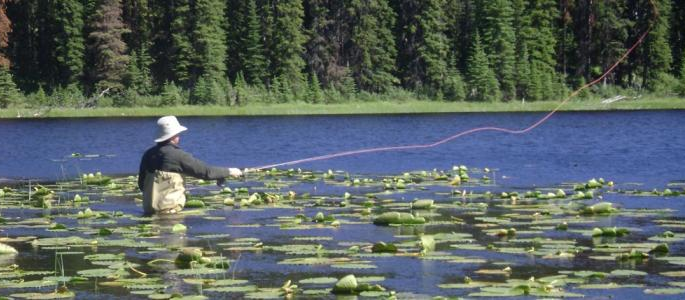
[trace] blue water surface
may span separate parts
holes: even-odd
[[[517,135],[498,132],[481,132],[462,137],[434,148],[366,154],[287,166],[313,170],[342,169],[352,173],[387,174],[423,169],[447,169],[459,164],[495,169],[500,184],[518,186],[546,185],[569,181],[584,181],[592,177],[602,177],[619,182],[636,182],[655,187],[685,179],[685,138],[685,111],[603,112],[559,112],[541,126],[525,134]],[[251,117],[182,117],[179,121],[190,129],[182,135],[181,146],[199,158],[213,164],[222,166],[255,167],[344,151],[378,147],[431,143],[459,132],[481,126],[496,126],[514,129],[525,128],[541,118],[545,113],[460,113],[456,114]],[[101,171],[106,174],[136,174],[141,154],[152,144],[156,133],[156,118],[86,118],[76,119],[1,120],[0,126],[0,177],[16,179],[23,178],[49,179],[72,178],[82,173]],[[72,153],[78,153],[89,157],[71,158]]]

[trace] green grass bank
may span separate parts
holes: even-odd
[[[550,111],[559,105],[561,101],[517,102],[445,102],[413,100],[409,101],[385,101],[351,102],[332,104],[291,103],[277,104],[270,104],[258,103],[241,106],[185,106],[163,107],[109,107],[87,108],[47,108],[37,109],[17,108],[0,109],[0,118],[8,119],[19,118],[52,118],[75,117],[137,117],[171,115],[184,116],[253,116],[276,115],[330,115],[353,114],[390,114],[423,113],[478,112],[527,112]],[[621,110],[658,110],[685,109],[685,98],[673,97],[645,97],[637,99],[628,98],[607,104],[602,103],[601,99],[573,99],[565,105],[561,107],[560,111],[598,111]]]

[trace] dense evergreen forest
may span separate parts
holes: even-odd
[[[594,91],[635,91],[639,93],[673,94],[685,92],[685,1],[676,0],[140,0],[0,0],[0,107],[30,107],[155,106],[189,104],[239,105],[254,102],[330,102],[372,98],[381,95],[410,95],[417,98],[453,101],[468,100],[472,101],[553,100],[599,75],[623,54],[651,24],[652,30],[645,42]]]

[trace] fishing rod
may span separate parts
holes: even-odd
[[[339,152],[290,161],[260,166],[245,169],[245,173],[254,172],[260,170],[292,165],[341,157],[380,152],[433,148],[461,137],[480,132],[489,131],[502,132],[512,134],[524,134],[536,128],[544,123],[548,120],[562,107],[581,92],[586,89],[600,82],[605,78],[635,50],[638,46],[642,44],[652,29],[654,23],[659,16],[659,12],[657,7],[653,0],[648,0],[652,7],[654,14],[645,31],[641,34],[636,42],[613,64],[600,76],[588,83],[580,87],[571,93],[551,111],[546,114],[541,118],[527,127],[520,129],[512,129],[492,126],[480,127],[474,128],[459,132],[447,137],[432,143],[420,144],[413,144],[381,147],[369,148]]]

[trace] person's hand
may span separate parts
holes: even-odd
[[[234,177],[239,177],[243,175],[243,173],[240,169],[236,168],[229,168],[229,174]]]

